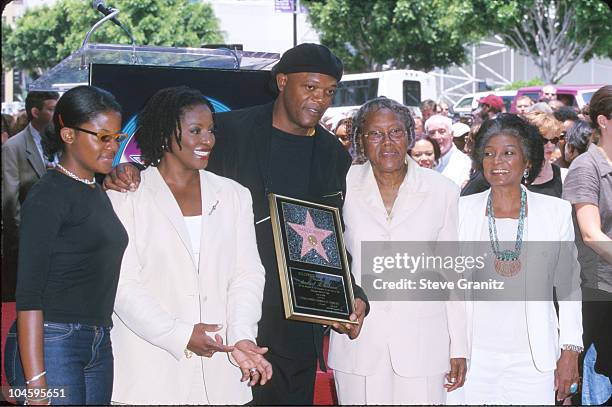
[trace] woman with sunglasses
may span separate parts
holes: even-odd
[[[79,86],[68,91],[58,100],[53,119],[55,131],[47,135],[46,153],[50,156],[61,152],[61,158],[55,170],[47,172],[30,191],[22,209],[16,297],[17,320],[7,340],[6,361],[8,379],[18,399],[32,405],[49,404],[109,404],[113,385],[113,357],[110,339],[111,319],[121,263],[128,237],[107,196],[93,178],[96,173],[109,173],[122,136],[120,106],[111,94],[95,87]]]
[[[544,161],[541,170],[535,179],[528,187],[530,191],[561,198],[562,192],[562,179],[561,168],[556,164],[552,164],[553,154],[557,148],[558,143],[564,138],[564,131],[563,124],[555,118],[553,114],[541,112],[530,112],[525,115],[526,120],[538,128],[544,148]]]

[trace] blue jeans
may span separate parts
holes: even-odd
[[[83,325],[76,323],[66,323],[44,322],[44,358],[46,374],[47,387],[52,395],[51,404],[72,405],[110,405],[113,383],[113,360],[112,347],[110,339],[110,327],[100,327]],[[18,347],[15,323],[8,334],[5,351],[5,369],[8,381],[16,390],[25,388],[25,380]],[[23,402],[23,397],[19,397],[18,401]]]
[[[584,357],[583,368],[583,380],[582,403],[584,405],[600,405],[609,400],[612,395],[612,386],[610,378],[596,372],[594,368],[596,362],[597,356],[595,345],[592,343]]]

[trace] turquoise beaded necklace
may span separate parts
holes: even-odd
[[[500,250],[495,221],[495,218],[492,201],[492,193],[489,194],[487,204],[488,227],[491,246],[495,257],[495,271],[499,274],[506,277],[512,277],[518,274],[521,268],[520,255],[521,251],[525,216],[526,212],[526,201],[527,195],[524,189],[521,187],[521,195],[517,234],[515,244],[515,250]]]

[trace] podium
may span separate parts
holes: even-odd
[[[29,90],[64,92],[79,85],[90,85],[99,87],[112,93],[122,107],[123,119],[122,131],[128,134],[128,139],[122,142],[113,165],[125,162],[141,164],[140,153],[133,136],[137,126],[138,114],[146,102],[157,90],[173,86],[186,85],[200,90],[211,103],[217,113],[270,102],[276,98],[269,85],[271,79],[269,70],[279,60],[279,53],[237,51],[225,49],[185,48],[87,43],[77,51],[48,71],[29,86]]]
[[[137,65],[176,68],[202,68],[232,70],[269,70],[279,59],[280,55],[276,53],[243,51],[237,51],[226,49],[191,48],[105,44],[86,43],[78,50],[63,60],[29,85],[28,90],[64,92],[76,86],[90,84],[91,77],[90,72],[90,64]]]

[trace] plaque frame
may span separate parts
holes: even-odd
[[[281,291],[286,319],[328,325],[335,323],[359,324],[357,321],[350,321],[349,316],[355,311],[354,296],[351,275],[343,237],[342,224],[338,208],[275,194],[268,193],[270,216],[274,240]],[[288,238],[288,228],[282,208],[284,204],[290,204],[310,210],[318,210],[330,214],[333,222],[333,232],[337,245],[338,255],[336,259],[338,264],[329,266],[311,263],[306,261],[291,259]],[[312,308],[308,311],[305,306],[300,306],[297,302],[294,285],[291,280],[293,270],[304,273],[331,275],[330,279],[339,279],[342,283],[343,293],[345,302],[340,305],[346,305],[346,312],[339,312],[327,310],[319,310]],[[326,238],[321,241],[322,245]]]

